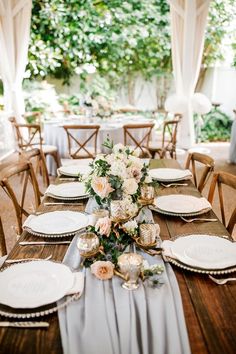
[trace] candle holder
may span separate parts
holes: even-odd
[[[140,274],[143,261],[143,257],[140,255],[136,253],[125,253],[118,257],[118,265],[121,273],[127,280],[121,286],[127,290],[134,290],[138,288],[139,286],[138,279]]]
[[[100,218],[109,217],[109,211],[106,209],[95,209],[94,211],[93,209],[92,216],[92,224],[95,225],[96,223]]]
[[[141,187],[141,193],[140,200],[141,204],[146,205],[153,204],[155,194],[155,190],[153,186],[146,184]]]
[[[157,224],[140,224],[139,227],[139,238],[137,239],[137,243],[144,247],[152,247],[156,245],[157,237],[159,236],[160,232],[160,226]]]
[[[98,236],[94,233],[90,232],[86,232],[78,236],[77,247],[79,249],[80,255],[86,258],[92,257],[96,255],[98,253],[99,249],[99,240]]]
[[[110,204],[110,211],[111,217],[113,220],[118,222],[123,220],[127,219],[127,216],[123,200],[112,200]]]

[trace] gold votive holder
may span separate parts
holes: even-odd
[[[77,247],[79,251],[81,256],[89,258],[97,254],[99,250],[99,245],[100,245],[98,236],[95,233],[91,232],[88,232],[81,234],[78,236]]]
[[[110,204],[110,210],[111,218],[114,220],[118,220],[116,221],[122,220],[127,218],[125,207],[123,200],[112,200]]]
[[[141,203],[146,204],[151,204],[153,203],[155,194],[155,190],[153,186],[145,184],[141,188],[141,193],[140,200],[141,198]]]
[[[150,246],[155,244],[158,236],[159,236],[160,232],[160,226],[157,224],[145,224],[145,223],[139,225],[139,243],[143,245],[144,246]]]
[[[120,272],[127,280],[121,286],[127,290],[134,290],[138,288],[139,286],[138,279],[140,274],[143,261],[143,257],[140,255],[136,253],[125,253],[118,257],[118,264],[120,271]]]
[[[100,218],[109,217],[109,211],[106,209],[96,209],[94,210],[93,210],[91,218],[92,218],[92,222],[91,222],[94,226],[96,223]]]

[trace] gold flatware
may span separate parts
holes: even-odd
[[[65,244],[69,244],[72,242],[70,241],[23,241],[19,242],[19,245],[23,246],[30,245],[54,245]]]
[[[45,260],[43,261],[47,260],[50,260],[52,257],[52,253],[51,255],[45,258],[30,258],[14,259],[8,259],[4,262],[6,263],[9,264],[18,263],[16,262],[32,261]]]
[[[65,205],[69,206],[67,205],[73,206],[73,205],[77,206],[81,206],[84,204],[80,202],[71,203],[73,202],[44,202],[43,204],[46,206],[62,205]]]
[[[78,181],[79,177],[75,178],[73,178],[67,177],[69,178],[63,177],[59,177],[59,180],[62,181]]]
[[[16,322],[4,321],[0,321],[0,327],[8,327],[25,328],[47,328],[49,327],[49,323],[48,322],[38,321],[32,321]]]
[[[163,187],[168,188],[174,186],[188,186],[188,184],[186,183],[173,183],[167,184],[161,183],[161,184]]]
[[[219,285],[221,285],[225,284],[230,281],[236,281],[236,278],[227,278],[219,279],[212,277],[214,276],[209,275],[209,278],[214,282]]]
[[[179,217],[185,222],[190,223],[195,221],[200,222],[214,222],[218,221],[218,219],[212,218],[198,218],[186,219],[185,217],[181,216]]]

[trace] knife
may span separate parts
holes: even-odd
[[[41,322],[33,321],[35,322],[30,321],[22,322],[14,322],[4,321],[0,321],[0,327],[9,327],[26,328],[47,328],[49,327],[49,323],[48,322],[44,322],[40,321]]]
[[[65,244],[69,244],[72,242],[70,241],[21,241],[23,242],[19,242],[19,245],[23,246],[28,245],[52,245]]]
[[[45,202],[43,203],[45,206],[49,206],[52,205],[50,206],[57,205],[71,205],[69,206],[73,205],[78,206],[78,205],[80,206],[84,205],[84,204],[80,202],[81,203],[75,202],[76,203],[67,202],[69,203],[65,202]]]

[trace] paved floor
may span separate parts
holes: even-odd
[[[215,170],[223,170],[236,175],[236,165],[228,164],[229,143],[212,143],[208,144],[200,144],[197,146],[198,150],[211,156],[215,159]],[[2,220],[6,236],[7,246],[8,252],[10,251],[14,244],[16,240],[15,228],[16,224],[16,218],[10,201],[2,189],[0,189],[0,213]],[[230,189],[226,188],[225,191],[226,211],[226,215],[230,215],[231,210],[236,206],[236,190],[233,194]],[[180,164],[184,167],[187,155],[187,151],[179,151],[177,157]],[[213,208],[217,215],[220,216],[218,202],[217,198],[215,198]],[[32,194],[28,195],[27,202],[28,207],[32,208]],[[204,196],[207,197],[209,186],[210,180],[203,193]],[[42,180],[40,178],[39,182],[41,190],[45,190],[45,188],[42,184]],[[19,176],[15,178],[14,184],[19,184],[20,182]],[[235,229],[233,235],[236,240],[236,231]],[[14,155],[10,158],[14,161]],[[0,171],[1,169],[1,162],[0,164]],[[53,178],[50,179],[53,181]]]

